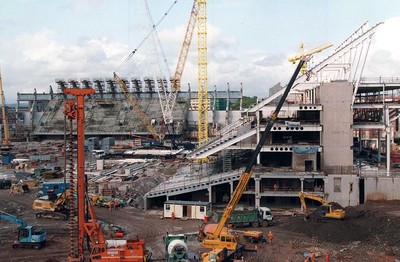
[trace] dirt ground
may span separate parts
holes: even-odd
[[[325,261],[326,252],[330,253],[330,261],[356,262],[383,261],[395,261],[394,257],[400,255],[399,245],[400,235],[400,206],[398,202],[374,202],[346,209],[348,216],[344,221],[304,221],[302,216],[275,216],[276,224],[267,228],[256,228],[267,234],[270,229],[274,235],[273,244],[245,244],[248,249],[257,249],[257,253],[246,253],[243,261],[300,261],[304,261],[304,254],[314,250],[317,256],[316,261]],[[0,209],[24,218],[28,223],[45,229],[48,234],[48,240],[45,247],[40,250],[21,249],[13,250],[11,246],[16,237],[17,224],[0,221],[0,261],[44,261],[48,262],[67,261],[69,246],[68,226],[66,221],[44,219],[40,220],[36,218],[31,206],[35,195],[28,193],[9,196],[8,190],[0,190]],[[167,233],[188,233],[195,232],[203,221],[162,219],[161,211],[144,211],[130,207],[110,211],[106,208],[95,208],[98,218],[108,224],[120,225],[124,230],[126,239],[137,237],[145,239],[147,245],[153,252],[153,260],[164,261],[164,248],[163,237]],[[188,249],[196,255],[205,250],[195,237],[189,237]]]

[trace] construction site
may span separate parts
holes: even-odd
[[[51,262],[74,261],[166,261],[170,262],[223,261],[273,262],[318,261],[369,262],[400,261],[400,193],[397,189],[400,184],[399,117],[400,77],[363,77],[363,71],[372,39],[383,23],[371,26],[365,22],[341,43],[329,43],[307,50],[288,60],[296,65],[294,72],[287,72],[287,83],[270,87],[268,97],[255,99],[250,106],[243,91],[246,87],[241,83],[228,83],[225,89],[209,88],[207,81],[207,17],[205,0],[194,0],[176,69],[173,75],[123,77],[114,71],[113,77],[101,76],[97,78],[57,78],[50,86],[49,92],[18,93],[16,107],[5,105],[2,79],[0,74],[0,92],[2,100],[2,133],[0,186],[0,261],[40,261]],[[198,59],[198,84],[181,83],[194,31],[197,31]],[[325,50],[329,52],[328,56],[313,65],[309,64],[310,57]],[[155,25],[147,37],[156,32]]]

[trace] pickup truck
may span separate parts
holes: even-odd
[[[250,226],[255,227],[260,227],[258,226],[266,227],[272,225],[273,221],[273,215],[270,209],[266,207],[259,207],[252,210],[244,211],[236,211],[233,213],[228,221],[228,224],[232,225],[232,227]],[[222,214],[223,213],[217,213],[217,223],[221,220]]]

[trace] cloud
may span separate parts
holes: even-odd
[[[370,49],[365,68],[364,76],[371,77],[383,77],[400,76],[400,66],[399,68],[400,60],[400,29],[400,17],[395,17],[385,21],[383,25],[380,26],[374,35],[371,44]]]
[[[103,38],[92,39],[90,38],[79,39],[76,44],[68,45],[63,44],[57,41],[55,32],[45,29],[38,32],[20,35],[16,39],[14,45],[15,53],[20,54],[14,59],[4,59],[4,63],[3,84],[6,95],[8,101],[16,101],[16,92],[11,92],[8,90],[17,90],[22,93],[33,92],[34,87],[40,92],[48,91],[48,85],[55,85],[55,78],[112,77],[112,73],[127,55],[129,52],[126,45]]]

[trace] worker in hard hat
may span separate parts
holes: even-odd
[[[272,232],[270,230],[267,236],[268,242],[270,244],[272,244],[273,236]]]
[[[310,262],[309,257],[307,256],[304,261],[305,262]]]

